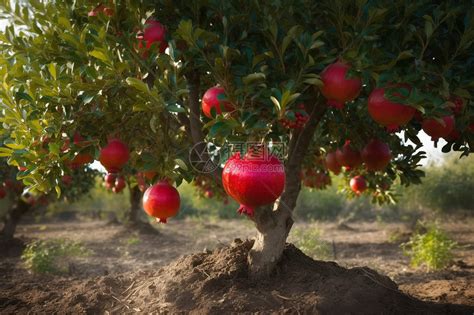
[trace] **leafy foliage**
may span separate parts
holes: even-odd
[[[458,246],[456,242],[450,239],[446,233],[441,228],[435,224],[419,224],[418,229],[408,242],[402,244],[401,247],[403,248],[404,254],[410,257],[412,266],[416,267],[424,265],[427,269],[427,271],[441,269],[447,267],[452,261],[453,255],[453,251]]]
[[[21,257],[27,268],[36,273],[61,273],[67,271],[67,258],[72,257],[85,256],[90,255],[91,252],[79,243],[58,239],[56,240],[37,240],[27,245]]]
[[[422,125],[415,119],[406,126],[402,139],[397,135],[388,133],[371,119],[367,112],[367,97],[373,89],[395,83],[408,83],[413,89],[398,89],[402,97],[393,94],[394,86],[388,89],[386,97],[417,109],[426,117],[438,118],[450,113],[450,96],[460,96],[467,106],[456,119],[456,127],[462,136],[442,149],[460,151],[466,154],[474,149],[474,134],[467,128],[474,120],[474,109],[471,92],[474,85],[474,9],[469,2],[447,1],[442,2],[401,0],[395,1],[292,0],[288,1],[220,1],[216,0],[178,1],[110,1],[115,15],[86,15],[93,8],[88,1],[50,1],[30,0],[12,7],[9,0],[1,0],[0,14],[12,23],[0,36],[0,64],[2,112],[0,120],[8,137],[1,148],[0,155],[8,158],[10,165],[28,165],[28,171],[20,175],[24,183],[39,191],[49,191],[57,187],[69,161],[80,152],[87,152],[97,158],[99,147],[105,144],[108,136],[118,136],[132,148],[131,162],[125,172],[132,173],[142,169],[156,170],[161,177],[168,177],[179,183],[192,180],[197,174],[185,163],[192,138],[188,127],[190,119],[203,120],[205,140],[219,146],[236,141],[287,142],[299,133],[285,129],[279,122],[286,112],[303,102],[308,112],[326,106],[326,100],[320,94],[320,73],[329,64],[341,58],[353,66],[349,75],[362,77],[363,88],[359,97],[341,110],[326,109],[307,151],[308,165],[316,168],[312,153],[333,151],[348,139],[359,150],[372,138],[376,137],[389,144],[394,158],[383,174],[357,169],[346,172],[345,176],[363,175],[368,181],[368,193],[378,192],[373,200],[380,203],[394,201],[390,191],[381,189],[382,183],[390,184],[398,180],[404,185],[420,183],[423,172],[418,169],[424,153],[417,135]],[[195,117],[190,108],[191,88],[198,86],[200,96],[208,88],[217,84],[223,87],[234,111],[210,119]],[[167,27],[168,53],[160,54],[157,45],[145,53],[137,47],[137,32],[151,16]],[[88,141],[84,147],[73,146],[67,151],[60,150],[65,140],[78,132]],[[40,142],[48,138],[47,151]]]

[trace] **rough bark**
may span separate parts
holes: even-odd
[[[257,209],[256,213],[253,219],[256,225],[258,232],[255,242],[248,256],[250,273],[253,278],[261,278],[269,276],[280,259],[284,249],[288,235],[293,224],[292,212],[296,205],[297,200],[301,187],[301,182],[300,178],[301,166],[314,133],[318,124],[326,110],[326,106],[315,107],[310,114],[310,119],[303,130],[293,133],[289,144],[288,159],[285,168],[286,179],[284,191],[278,202],[276,209],[270,206]]]
[[[18,197],[16,204],[10,211],[6,218],[5,223],[0,235],[6,239],[12,239],[16,231],[17,226],[24,214],[26,214],[32,207],[28,204],[22,199]]]
[[[130,187],[129,185],[130,197],[130,210],[128,214],[128,222],[131,224],[137,224],[140,222],[139,215],[141,208],[141,199],[142,195],[140,190],[139,190],[138,186]]]

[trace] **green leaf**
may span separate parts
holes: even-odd
[[[89,51],[89,56],[90,55],[100,60],[105,62],[109,62],[109,59],[107,55],[106,55],[102,52],[98,50],[94,50],[90,52]]]
[[[253,73],[246,76],[242,78],[243,83],[246,85],[248,85],[253,84],[257,82],[264,81],[266,78],[265,74],[260,72],[261,73]]]
[[[279,102],[274,96],[270,96],[271,101],[272,101],[276,108],[279,113],[281,111],[281,107]]]
[[[170,112],[173,112],[182,113],[186,112],[185,108],[181,107],[180,107],[176,104],[170,104],[166,106],[166,110]]]
[[[148,93],[149,93],[149,89],[147,85],[142,81],[138,79],[132,77],[128,77],[126,80],[127,84],[143,92]]]
[[[174,160],[177,165],[182,169],[185,171],[189,170],[188,169],[188,168],[185,162],[181,159],[178,159],[178,158]]]
[[[53,78],[55,81],[57,78],[56,64],[54,63],[50,63],[48,66],[48,70],[50,74]]]

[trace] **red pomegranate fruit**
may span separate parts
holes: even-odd
[[[124,143],[118,139],[110,139],[108,143],[105,147],[100,150],[99,160],[104,167],[106,168],[109,173],[118,173],[125,165],[128,161],[130,156],[128,146]]]
[[[389,132],[394,132],[398,130],[400,126],[406,125],[414,116],[416,112],[415,108],[402,104],[393,102],[384,97],[385,88],[376,88],[371,93],[368,100],[368,110],[371,117],[378,123],[386,127]],[[398,87],[410,90],[411,88],[404,84],[400,84]],[[402,97],[400,93],[394,93],[394,96]]]
[[[362,162],[360,154],[360,152],[352,147],[350,141],[351,140],[346,140],[344,146],[336,151],[336,158],[338,163],[342,166],[346,167],[347,169],[351,169],[359,166]]]
[[[109,173],[107,174],[106,174],[104,179],[105,183],[113,185],[115,185],[116,180],[117,178],[116,174]]]
[[[365,178],[362,176],[359,175],[354,177],[350,180],[350,186],[353,192],[354,192],[358,195],[359,195],[364,192],[367,188],[367,184]]]
[[[5,198],[7,194],[6,190],[2,187],[0,187],[0,199],[4,199]]]
[[[362,159],[366,166],[369,171],[381,171],[385,169],[390,162],[391,158],[391,150],[387,144],[377,139],[372,139],[364,148],[361,153]]]
[[[256,153],[248,152],[242,159],[240,152],[233,155],[225,164],[222,175],[222,183],[227,194],[237,201],[240,205],[238,212],[249,216],[253,216],[255,208],[272,203],[280,196],[283,191],[285,183],[285,177],[284,166],[278,158],[270,154]]]
[[[202,109],[205,116],[212,119],[212,115],[211,110],[214,108],[217,115],[221,115],[223,111],[226,112],[231,111],[235,108],[226,100],[225,90],[221,87],[216,86],[211,88],[206,91],[202,98]]]
[[[145,171],[142,173],[145,178],[151,181],[152,180],[154,179],[157,174],[157,172],[155,171]]]
[[[326,168],[332,172],[336,175],[340,174],[341,168],[342,167],[339,163],[337,159],[336,152],[328,152],[325,159]]]
[[[448,137],[453,130],[455,125],[455,121],[453,116],[446,116],[441,119],[441,122],[433,118],[425,119],[422,124],[422,130],[431,137],[434,142],[440,138]]]
[[[168,45],[166,40],[166,36],[167,32],[165,27],[159,22],[155,20],[148,20],[145,24],[143,35],[143,39],[146,43],[146,50],[150,49],[151,45],[154,43],[159,43],[159,49],[160,53],[164,53]],[[142,45],[140,41],[139,45]]]
[[[156,218],[158,222],[166,223],[168,218],[174,216],[178,213],[180,205],[180,197],[178,191],[166,181],[164,180],[148,188],[145,192],[143,198],[143,205],[144,209],[147,214]]]
[[[454,129],[453,129],[450,134],[444,139],[449,142],[454,142],[460,139],[461,138],[461,134],[458,130]]]
[[[119,193],[126,187],[126,183],[124,177],[122,176],[118,176],[116,180],[113,188],[113,192],[115,193]]]
[[[324,85],[321,89],[321,93],[328,99],[328,105],[338,109],[342,109],[345,103],[354,100],[360,93],[362,86],[362,82],[360,78],[346,78],[347,73],[351,66],[338,60],[337,62],[326,67],[321,74],[321,79]]]

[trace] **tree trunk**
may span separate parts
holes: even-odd
[[[142,196],[141,192],[137,186],[134,187],[129,189],[130,193],[130,210],[128,216],[128,222],[133,225],[140,223],[139,214],[141,210],[141,200]]]
[[[17,203],[10,211],[6,218],[4,227],[0,233],[4,238],[9,239],[13,239],[17,226],[21,219],[23,215],[29,211],[32,207],[20,198],[18,198]]]
[[[300,174],[304,158],[318,124],[326,110],[326,106],[314,106],[310,115],[310,119],[302,131],[295,131],[292,135],[289,145],[288,158],[285,168],[286,179],[284,191],[278,202],[278,205],[274,211],[272,206],[264,207],[257,209],[253,219],[256,225],[258,232],[255,242],[249,253],[248,259],[251,278],[263,278],[270,275],[281,258],[286,242],[289,233],[293,224],[292,212],[296,205],[297,200],[301,187],[301,183]]]

